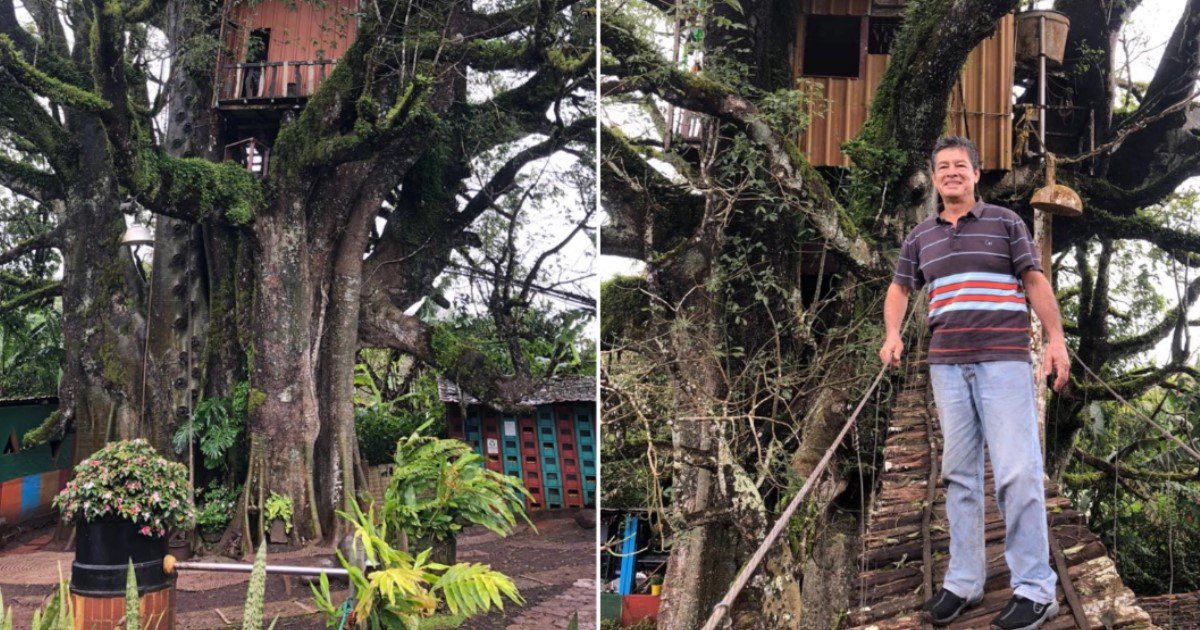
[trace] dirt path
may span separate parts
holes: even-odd
[[[537,532],[525,525],[506,540],[485,531],[468,530],[458,541],[458,560],[485,563],[513,578],[526,600],[525,606],[508,606],[504,611],[467,621],[460,627],[475,630],[502,628],[524,630],[565,628],[573,612],[579,612],[581,630],[595,630],[595,531],[577,526],[574,511],[557,511],[534,516]],[[16,627],[28,627],[33,612],[53,589],[61,568],[63,577],[68,578],[74,553],[51,550],[49,528],[20,536],[0,552],[0,588],[6,605],[14,608]],[[177,629],[182,630],[202,630],[240,626],[248,576],[243,574],[215,573],[181,575],[177,583]],[[276,629],[325,629],[325,621],[316,613],[308,586],[299,579],[271,576],[267,583],[265,618],[281,617]],[[270,548],[269,557],[272,561],[308,565],[329,561],[333,555],[327,548]],[[336,597],[344,599],[344,587],[335,586]]]

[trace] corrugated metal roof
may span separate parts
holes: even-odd
[[[520,397],[514,404],[518,406],[533,406],[561,402],[596,401],[596,381],[594,376],[564,376],[541,381],[533,387],[532,391]],[[479,404],[478,399],[460,389],[457,384],[443,377],[438,377],[439,399],[443,402],[454,403]]]
[[[27,397],[0,397],[0,406],[40,405],[45,404],[58,404],[58,400],[57,396],[51,395],[49,396]]]

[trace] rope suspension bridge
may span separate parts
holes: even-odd
[[[945,484],[939,479],[942,438],[930,387],[924,349],[925,333],[920,333],[907,356],[899,391],[893,403],[883,451],[883,464],[868,514],[860,559],[855,601],[848,603],[846,627],[864,630],[890,630],[933,627],[922,620],[918,609],[940,584],[948,564],[949,533],[945,509]],[[1052,482],[1046,481],[1046,502],[1051,556],[1049,560],[1058,577],[1059,614],[1042,626],[1045,630],[1199,627],[1173,624],[1157,612],[1178,608],[1179,602],[1145,598],[1146,606],[1157,613],[1152,617],[1123,582],[1102,541],[1087,528],[1086,519]],[[1004,552],[1005,525],[995,499],[990,457],[985,457],[985,546],[988,565],[983,602],[967,610],[948,627],[958,629],[986,628],[1012,595]],[[710,616],[704,630],[718,629],[736,598],[834,456],[887,370],[881,369],[827,452]],[[1167,433],[1167,438],[1179,442],[1179,438]]]

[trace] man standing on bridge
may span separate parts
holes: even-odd
[[[879,355],[884,364],[899,366],[903,345],[899,333],[910,293],[928,284],[930,341],[927,359],[944,441],[941,473],[946,485],[946,508],[950,531],[950,562],[940,590],[922,606],[923,617],[935,624],[947,624],[983,598],[986,573],[984,522],[984,442],[992,460],[998,504],[1006,525],[1005,558],[1011,574],[1012,598],[992,623],[992,628],[1032,630],[1057,614],[1056,576],[1049,566],[1048,532],[1031,360],[1028,311],[1030,304],[1044,325],[1048,338],[1043,373],[1055,373],[1054,390],[1059,390],[1068,380],[1069,364],[1058,306],[1024,222],[1013,211],[976,200],[975,186],[981,174],[977,148],[970,140],[956,136],[939,138],[932,152],[933,181],[941,200],[937,215],[922,222],[906,237],[884,307],[886,339]]]

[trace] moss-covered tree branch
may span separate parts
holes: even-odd
[[[1082,218],[1075,220],[1077,224],[1070,227],[1072,240],[1094,237],[1100,237],[1121,240],[1140,240],[1148,242],[1167,252],[1175,252],[1176,257],[1192,254],[1200,255],[1200,234],[1179,230],[1163,225],[1153,217],[1144,214],[1128,215],[1119,215],[1109,212],[1107,207],[1089,207]]]
[[[1117,340],[1110,343],[1110,349],[1114,358],[1121,358],[1134,355],[1149,350],[1174,330],[1179,323],[1180,317],[1185,315],[1200,295],[1200,277],[1190,281],[1180,304],[1169,311],[1167,315],[1143,333],[1132,337]]]
[[[213,220],[238,225],[247,225],[266,204],[266,194],[263,182],[236,162],[215,163],[201,158],[175,158],[163,155],[152,149],[146,149],[139,155],[128,183],[144,205],[158,214],[191,221]]]
[[[700,75],[682,72],[662,58],[661,54],[636,36],[629,27],[618,20],[601,22],[601,37],[608,52],[621,62],[603,64],[604,72],[623,78],[641,91],[655,95],[679,107],[712,116],[732,125],[765,150],[765,167],[785,195],[809,204],[806,219],[847,265],[856,272],[868,273],[884,264],[867,240],[862,237],[834,198],[826,183],[798,150],[793,139],[782,137],[761,118],[758,108],[752,101],[721,83]]]
[[[958,2],[909,2],[885,76],[873,96],[869,115],[859,134],[844,148],[855,164],[848,194],[851,214],[865,226],[883,208],[889,209],[909,203],[910,175],[928,169],[928,152],[944,130],[950,94],[971,51],[995,31],[1000,19],[1016,8],[1018,1],[965,0]]]
[[[704,214],[705,202],[703,195],[670,181],[646,161],[642,154],[617,131],[605,125],[601,129],[601,190],[610,221],[601,227],[601,251],[605,254],[645,260],[651,254],[648,245],[664,249],[672,247],[678,240],[689,238],[698,226]]]
[[[1188,366],[1173,362],[1137,375],[1124,378],[1108,383],[1108,387],[1090,382],[1079,384],[1075,387],[1074,395],[1078,398],[1095,401],[1106,401],[1117,400],[1109,388],[1127,400],[1133,399],[1152,388],[1161,384],[1166,378],[1175,374],[1186,374],[1195,378],[1200,378],[1200,373]]]
[[[24,60],[9,36],[0,34],[0,63],[10,75],[26,88],[57,103],[94,113],[102,112],[109,109],[112,105],[98,95],[53,77],[35,68]]]
[[[14,136],[26,142],[49,163],[53,171],[65,178],[75,171],[70,167],[74,143],[73,139],[34,97],[32,93],[19,84],[8,73],[0,73],[0,124]]]
[[[63,287],[61,282],[50,282],[16,296],[6,301],[0,303],[0,310],[7,312],[15,309],[32,305],[43,305],[55,298],[61,296]]]
[[[27,239],[0,253],[0,265],[7,264],[33,251],[55,247],[61,247],[63,236],[65,232],[65,226],[60,224],[44,234]]]
[[[496,38],[503,37],[527,28],[540,16],[552,8],[555,13],[577,4],[580,0],[560,0],[553,3],[536,0],[530,0],[505,10],[489,13],[468,12],[464,18],[463,39]]]
[[[463,104],[455,108],[452,115],[457,120],[474,120],[470,145],[479,151],[511,141],[529,133],[549,133],[553,131],[552,122],[545,115],[550,106],[565,95],[565,87],[571,80],[585,76],[592,70],[594,58],[589,52],[576,59],[570,60],[560,59],[561,63],[547,63],[542,65],[540,70],[520,85],[480,104]]]
[[[1074,186],[1087,201],[1089,207],[1097,206],[1104,208],[1109,215],[1131,215],[1141,208],[1160,203],[1177,190],[1183,182],[1200,174],[1200,141],[1192,141],[1190,150],[1179,154],[1178,159],[1171,168],[1150,173],[1146,180],[1135,186],[1126,186],[1115,184],[1107,179],[1098,177],[1066,178],[1065,183]],[[1151,156],[1143,155],[1138,158],[1143,161],[1149,160]]]
[[[521,169],[532,161],[550,156],[567,144],[589,138],[594,130],[596,119],[589,116],[577,120],[565,127],[553,131],[547,139],[520,151],[509,159],[494,173],[490,180],[474,195],[454,218],[455,223],[464,228],[469,225],[485,211],[493,206],[496,200],[512,188]]]
[[[45,202],[63,198],[64,193],[57,176],[53,173],[39,169],[27,163],[14,160],[0,154],[0,185],[19,195],[41,202]]]
[[[66,50],[65,39],[55,11],[42,5],[51,3],[31,3],[24,8],[31,12],[41,31],[53,30],[47,38],[38,38],[22,27],[17,18],[13,0],[0,0],[0,33],[8,36],[15,44],[17,48],[29,58],[37,58],[37,69],[61,81],[82,87],[82,77],[74,63],[70,60]]]
[[[1147,482],[1178,481],[1185,481],[1200,480],[1200,470],[1180,471],[1165,471],[1153,470],[1121,463],[1120,461],[1110,462],[1095,456],[1075,446],[1073,453],[1080,461],[1095,469],[1105,473],[1107,477],[1112,478],[1120,477]]]

